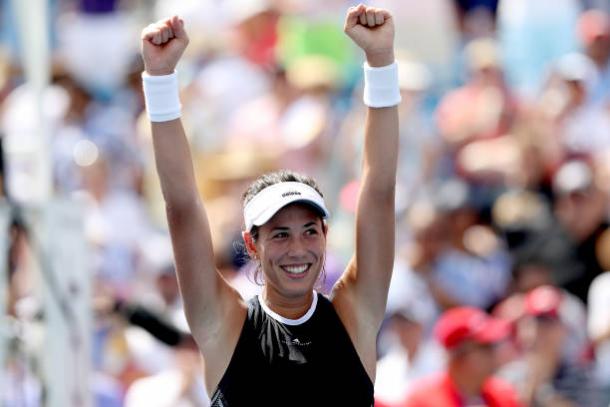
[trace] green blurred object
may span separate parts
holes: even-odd
[[[288,70],[304,58],[308,59],[313,56],[326,58],[336,66],[340,81],[345,81],[349,76],[349,72],[360,63],[356,58],[354,47],[349,39],[343,32],[342,26],[331,20],[313,20],[298,16],[284,16],[280,21],[278,29],[278,61]]]

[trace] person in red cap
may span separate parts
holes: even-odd
[[[499,374],[514,386],[521,398],[527,405],[540,406],[588,406],[597,405],[597,388],[591,381],[589,369],[590,363],[585,356],[585,346],[579,338],[574,325],[568,321],[574,317],[574,305],[566,293],[551,285],[542,285],[522,294],[517,294],[509,298],[510,302],[501,305],[497,312],[506,314],[507,306],[519,311],[520,315],[515,315],[513,319],[514,323],[515,344],[520,353],[515,359],[503,366]]]
[[[435,327],[435,336],[447,351],[448,357],[447,368],[441,374],[426,378],[412,385],[413,390],[409,395],[401,407],[449,407],[472,406],[505,407],[521,406],[515,391],[510,385],[492,376],[497,367],[496,348],[509,334],[509,324],[502,320],[493,318],[478,308],[468,307],[458,307],[446,311],[440,318]]]

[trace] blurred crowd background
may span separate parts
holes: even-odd
[[[400,152],[397,185],[397,250],[385,324],[380,334],[376,394],[379,405],[397,406],[420,377],[444,369],[443,352],[431,329],[444,310],[460,305],[475,306],[512,323],[511,337],[498,349],[499,375],[512,382],[526,405],[547,406],[539,395],[551,388],[565,406],[607,406],[610,402],[610,271],[609,193],[610,186],[610,3],[606,0],[378,0],[365,3],[392,10],[396,26],[396,57],[400,64]],[[90,249],[89,273],[93,280],[92,309],[94,313],[92,393],[97,406],[208,406],[201,374],[203,367],[188,334],[174,272],[162,200],[153,162],[150,130],[143,111],[139,33],[146,24],[175,13],[183,17],[192,42],[177,71],[182,85],[183,121],[191,143],[198,182],[211,221],[219,270],[248,298],[259,291],[241,243],[241,195],[250,181],[263,172],[287,167],[316,177],[331,210],[326,275],[319,290],[327,293],[353,253],[352,229],[361,157],[365,111],[361,101],[361,56],[341,30],[345,11],[356,2],[341,0],[51,0],[52,81],[41,102],[49,125],[54,194],[79,201],[84,209],[84,230]],[[3,142],[27,131],[32,122],[32,97],[24,83],[11,1],[0,1],[0,130]],[[24,224],[16,217],[11,224],[9,315],[17,321],[35,318],[35,260]],[[32,361],[15,351],[3,367],[9,384],[0,404],[8,406],[40,406],[43,387]],[[5,185],[10,184],[11,164],[4,159]],[[17,183],[6,193],[26,196]]]

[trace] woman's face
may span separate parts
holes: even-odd
[[[313,289],[324,263],[326,239],[326,231],[319,214],[308,205],[300,204],[293,204],[287,206],[279,211],[265,224],[260,227],[258,238],[255,244],[257,253],[260,260],[268,292],[275,291],[287,297],[299,296],[309,293]]]

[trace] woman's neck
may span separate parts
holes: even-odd
[[[289,319],[298,319],[304,316],[309,311],[312,306],[315,292],[313,290],[304,295],[296,297],[285,297],[273,292],[273,290],[266,287],[263,290],[260,298],[270,310],[283,317]]]

